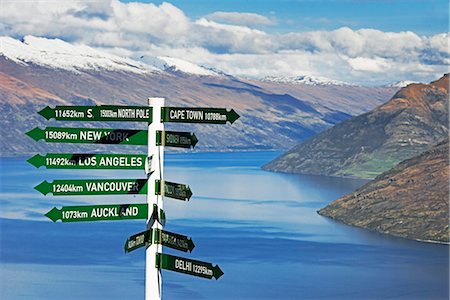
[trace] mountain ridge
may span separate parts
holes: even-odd
[[[326,216],[349,225],[360,227],[374,231],[415,240],[430,242],[449,243],[449,191],[448,187],[449,173],[449,140],[448,138],[423,153],[400,163],[392,169],[381,174],[371,181],[355,191],[334,201],[317,212],[321,215]]]
[[[274,160],[262,167],[267,170],[291,173],[299,173],[334,176],[372,178],[394,166],[398,162],[423,152],[448,135],[448,116],[449,74],[445,74],[442,78],[429,84],[413,84],[401,89],[387,102],[368,112],[345,121],[305,141]]]
[[[3,79],[0,83],[0,93],[2,101],[0,112],[7,117],[0,119],[0,130],[3,137],[1,144],[1,155],[6,156],[26,155],[38,151],[72,151],[77,150],[102,151],[106,149],[113,151],[131,150],[133,148],[95,145],[46,144],[42,143],[30,144],[24,133],[38,126],[62,126],[79,127],[81,123],[46,121],[35,113],[47,106],[62,105],[147,105],[147,97],[165,97],[167,106],[204,107],[222,107],[235,110],[241,117],[234,125],[167,124],[168,129],[194,131],[199,139],[196,151],[252,151],[288,149],[300,141],[326,129],[338,122],[365,111],[383,102],[391,96],[394,88],[382,88],[326,86],[315,86],[263,83],[225,75],[219,76],[199,76],[175,70],[131,72],[120,69],[104,69],[88,64],[86,69],[78,68],[74,71],[66,68],[55,68],[50,65],[35,64],[31,59],[24,63],[12,60],[0,53],[0,73]],[[141,128],[142,124],[88,122],[82,127]]]

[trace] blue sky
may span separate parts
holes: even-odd
[[[210,14],[216,11],[239,12],[248,12],[257,13],[276,20],[277,24],[273,26],[266,26],[265,30],[281,32],[316,30],[332,30],[344,26],[354,29],[369,28],[374,28],[384,31],[413,31],[419,34],[427,35],[448,31],[449,23],[449,2],[445,0],[315,0],[260,0],[256,1],[230,0],[221,1],[201,0],[175,0],[169,2],[180,8],[191,18],[196,19],[202,16]],[[160,4],[166,1],[140,1],[139,2]],[[123,0],[121,2],[136,2]]]
[[[128,57],[150,63],[152,57],[167,56],[218,69],[233,75],[260,78],[267,76],[296,76],[305,75],[326,77],[363,85],[376,85],[405,80],[427,82],[438,78],[449,71],[450,61],[448,18],[448,0],[410,1],[398,0],[341,0],[276,0],[245,1],[231,0],[221,1],[201,0],[145,1],[137,2],[113,0],[79,1],[44,0],[29,1],[2,0],[2,17],[0,21],[0,34],[20,39],[27,35],[59,39],[75,44],[81,44],[114,54]]]

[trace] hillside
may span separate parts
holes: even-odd
[[[33,143],[23,134],[37,126],[129,128],[145,128],[144,124],[111,123],[107,124],[95,122],[85,123],[47,121],[36,113],[47,106],[111,104],[122,105],[146,105],[148,96],[165,97],[167,106],[218,107],[233,108],[241,117],[234,125],[223,125],[167,124],[168,129],[195,132],[199,140],[196,151],[216,151],[285,150],[345,119],[369,110],[387,100],[394,92],[393,88],[381,87],[335,86],[310,86],[302,84],[284,84],[256,81],[234,77],[180,60],[166,57],[148,58],[138,61],[107,54],[82,45],[73,45],[62,41],[28,36],[22,41],[2,37],[3,46],[0,50],[0,95],[2,103],[0,109],[1,152],[2,156],[26,155],[37,152],[77,151],[131,151],[137,147],[92,145],[48,144],[43,142]]]
[[[449,138],[422,154],[401,163],[394,168],[380,175],[375,179],[354,192],[339,199],[318,211],[321,215],[329,217],[347,224],[406,238],[427,241],[449,242],[449,191],[448,187],[449,179]]]
[[[440,79],[429,84],[411,84],[399,90],[391,100],[369,112],[345,121],[303,142],[263,167],[264,169],[279,172],[312,174],[336,176],[350,176],[366,178],[371,178],[391,168],[400,161],[414,156],[425,151],[438,142],[448,136],[449,75],[447,74]]]

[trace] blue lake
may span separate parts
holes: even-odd
[[[168,299],[449,299],[449,246],[428,244],[391,237],[340,224],[318,215],[316,210],[365,183],[361,180],[299,175],[277,174],[260,170],[261,165],[275,157],[279,153],[195,153],[191,154],[168,154],[165,158],[165,180],[189,184],[194,194],[189,203],[166,198],[164,205],[167,217],[166,230],[193,237],[196,247],[191,254],[168,249],[163,252],[220,265],[225,274],[218,281],[199,278],[163,270],[163,298]],[[144,271],[145,255],[142,248],[124,255],[123,246],[127,237],[145,229],[144,220],[82,223],[53,223],[44,216],[53,206],[126,203],[145,203],[145,195],[103,196],[43,196],[32,188],[43,180],[78,178],[145,178],[144,173],[139,171],[102,171],[37,169],[26,163],[24,158],[16,159],[1,159],[0,235],[0,299],[144,299]]]

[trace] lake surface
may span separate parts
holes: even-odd
[[[218,264],[225,273],[218,281],[199,278],[163,270],[163,299],[448,299],[448,256],[449,246],[428,244],[391,237],[339,224],[317,214],[316,210],[341,196],[354,190],[366,181],[361,180],[271,173],[260,170],[261,165],[275,157],[279,153],[195,153],[166,155],[165,180],[189,184],[194,195],[188,203],[167,198],[164,202],[167,219],[166,230],[192,237],[196,247],[191,254],[164,248],[165,253]],[[0,299],[144,299],[145,256],[142,248],[126,254],[122,250],[127,237],[145,229],[145,220],[80,223],[54,223],[42,216],[54,206],[127,203],[145,203],[145,195],[103,196],[43,196],[32,188],[43,180],[107,178],[145,178],[143,171],[98,171],[37,169],[25,162],[25,158],[15,159],[1,159],[0,232],[1,236],[0,269]]]

